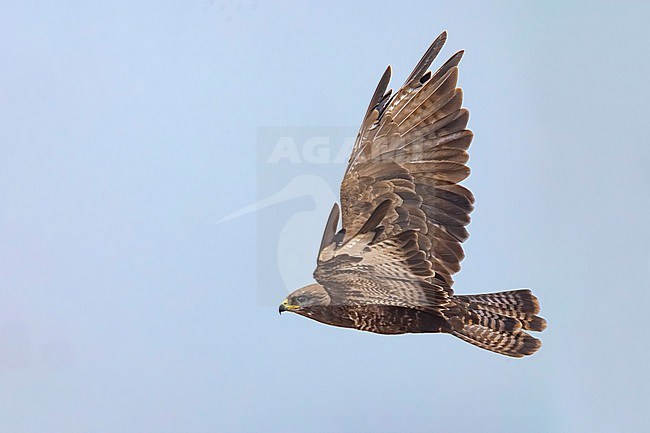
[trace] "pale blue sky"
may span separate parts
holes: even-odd
[[[0,433],[218,432],[457,432],[473,430],[503,432],[640,432],[647,428],[650,378],[646,319],[650,296],[650,145],[646,136],[650,94],[650,8],[631,2],[415,2],[407,4],[333,2],[316,6],[293,2],[207,0],[139,2],[3,2],[0,12]],[[539,354],[518,360],[500,357],[444,335],[380,336],[324,326],[294,315],[277,316],[277,306],[285,293],[310,280],[322,227],[331,204],[315,200],[335,193],[344,166],[334,161],[301,161],[288,166],[267,163],[273,134],[292,137],[331,135],[333,153],[349,130],[353,135],[385,65],[393,64],[395,87],[405,78],[431,41],[445,28],[450,35],[442,57],[465,48],[460,77],[475,134],[467,184],[478,197],[462,270],[456,279],[459,294],[533,287],[549,322]],[[278,204],[217,224],[217,220],[280,191],[286,191]],[[293,179],[299,189],[286,194]]]

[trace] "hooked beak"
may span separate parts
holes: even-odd
[[[295,305],[291,305],[287,299],[286,299],[280,304],[279,308],[279,312],[280,314],[283,312],[288,311],[292,311],[300,309],[300,306]]]

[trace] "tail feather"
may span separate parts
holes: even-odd
[[[453,326],[452,334],[479,347],[508,356],[519,357],[534,354],[541,346],[541,341],[533,337],[525,331],[543,331],[546,327],[546,320],[536,315],[540,310],[538,299],[528,289],[486,294],[454,296],[463,312],[457,317],[452,318],[451,322]]]
[[[532,315],[532,316],[524,318],[519,318],[522,324],[523,329],[532,331],[541,332],[546,329],[547,323],[545,319],[541,317]]]
[[[516,332],[522,329],[522,323],[518,318],[505,316],[494,312],[481,310],[472,311],[476,317],[477,324],[492,330],[507,332]]]
[[[479,308],[486,309],[493,311],[500,308],[506,310],[535,315],[540,311],[539,301],[532,293],[529,289],[517,290],[485,294],[469,295],[464,295],[456,296],[456,298],[475,305]]]
[[[520,331],[513,333],[496,331],[479,325],[469,325],[458,331],[452,331],[452,334],[461,339],[482,348],[501,354],[513,357],[521,357],[534,354],[541,346],[541,341],[533,337],[524,331]]]

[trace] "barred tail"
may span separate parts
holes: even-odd
[[[474,295],[462,295],[454,297],[464,313],[450,319],[453,329],[451,333],[461,339],[482,348],[505,355],[515,357],[521,357],[534,354],[541,346],[541,342],[524,331],[543,331],[546,327],[546,320],[536,315],[540,311],[538,299],[528,290],[516,290],[504,292]]]

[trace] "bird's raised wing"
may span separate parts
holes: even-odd
[[[452,285],[452,275],[460,269],[460,262],[464,257],[461,243],[469,237],[465,227],[470,221],[469,215],[473,209],[474,197],[469,190],[458,184],[469,175],[467,150],[474,135],[466,127],[470,113],[462,107],[462,90],[457,88],[458,64],[464,52],[459,51],[434,73],[427,70],[445,43],[447,33],[442,33],[430,47],[401,88],[393,96],[392,91],[386,91],[390,77],[390,67],[386,70],[372,98],[355,143],[341,187],[341,208],[344,236],[339,243],[344,244],[354,237],[368,221],[380,204],[388,201],[391,205],[379,223],[383,228],[374,241],[378,243],[409,231],[418,231],[420,245],[437,276],[443,278],[448,288]]]

